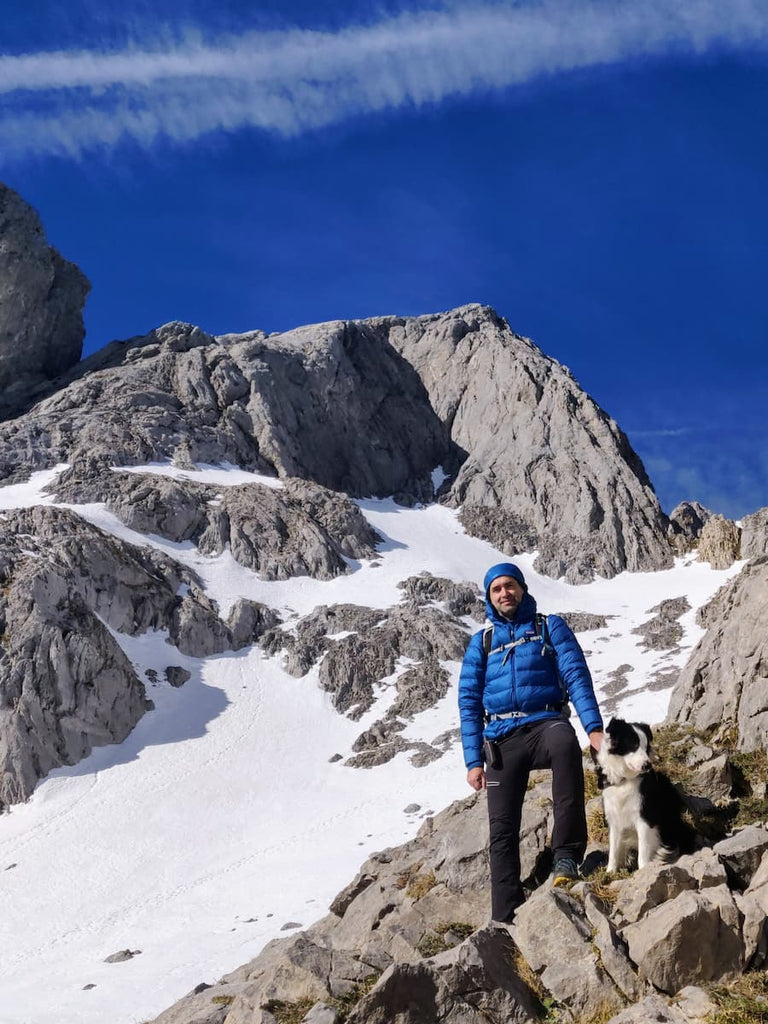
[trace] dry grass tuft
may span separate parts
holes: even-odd
[[[437,883],[434,872],[431,870],[423,874],[419,874],[413,877],[406,888],[406,895],[415,900],[419,900],[429,892]]]
[[[768,1024],[768,971],[758,971],[745,974],[729,984],[711,988],[709,992],[710,996],[717,1006],[717,1010],[706,1018],[707,1024]]]
[[[601,807],[593,807],[587,815],[587,821],[588,837],[591,842],[603,845],[607,845],[609,836],[607,823]]]

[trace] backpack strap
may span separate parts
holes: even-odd
[[[493,625],[489,623],[484,626],[483,630],[482,645],[486,658],[490,653],[492,645],[493,633]]]
[[[483,629],[482,644],[486,658],[492,653],[505,652],[504,661],[508,660],[510,654],[514,648],[525,643],[542,641],[542,654],[548,651],[554,655],[554,649],[549,642],[549,636],[546,617],[537,612],[536,621],[538,631],[536,635],[523,637],[493,649],[493,637],[494,627],[492,623],[486,623]]]

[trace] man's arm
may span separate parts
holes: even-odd
[[[464,657],[459,682],[459,706],[462,741],[465,763],[468,770],[467,781],[473,789],[482,789],[485,784],[482,750],[484,719],[483,696],[485,677],[486,659],[482,644],[482,631],[473,635],[470,641]]]
[[[592,678],[580,645],[574,634],[562,618],[551,614],[548,618],[549,635],[556,654],[558,670],[585,731],[589,737],[591,746],[598,750],[602,738],[603,724],[594,690]]]

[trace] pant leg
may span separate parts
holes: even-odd
[[[490,852],[492,919],[503,922],[512,921],[515,909],[525,900],[520,877],[520,831],[523,803],[526,791],[530,767],[530,752],[520,729],[499,742],[501,765],[497,770],[487,765],[486,771],[488,808],[490,831]]]
[[[552,791],[554,823],[552,837],[552,847],[554,859],[568,857],[580,863],[583,859],[587,841],[587,829],[584,796],[584,778],[581,752],[574,729],[567,720],[561,718],[538,723],[530,739],[534,749],[533,768],[552,768]]]

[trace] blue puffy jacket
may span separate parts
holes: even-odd
[[[498,740],[522,725],[560,714],[560,707],[570,698],[587,734],[602,729],[602,722],[585,657],[573,633],[563,619],[555,615],[547,616],[548,648],[541,639],[519,643],[516,647],[504,649],[510,643],[539,635],[536,601],[526,592],[512,621],[502,618],[486,598],[486,612],[493,629],[490,653],[486,656],[483,644],[483,631],[476,632],[471,639],[464,658],[459,683],[459,705],[464,756],[467,769],[483,765],[482,749],[483,739]],[[486,715],[501,714],[509,712],[526,712],[526,717],[486,721]]]

